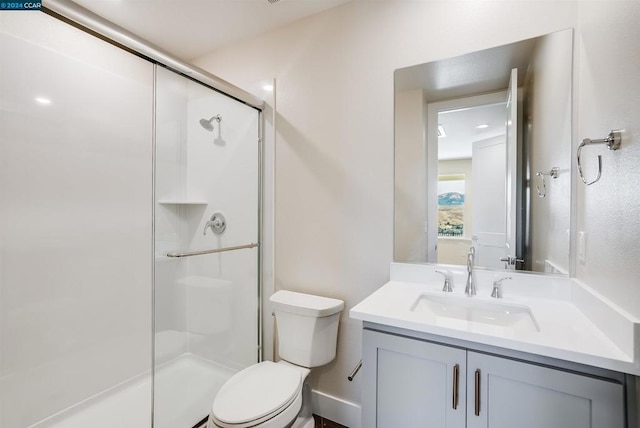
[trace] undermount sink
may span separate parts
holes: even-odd
[[[530,308],[526,306],[507,302],[483,300],[473,297],[445,294],[440,295],[434,294],[421,294],[411,306],[410,311],[426,316],[428,321],[436,325],[478,332],[494,333],[525,332],[539,332],[540,328]]]

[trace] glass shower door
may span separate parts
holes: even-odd
[[[145,427],[151,426],[151,371],[152,221],[152,136],[153,64],[41,12],[1,13],[0,18],[0,426],[4,428],[47,427],[71,428],[116,426]]]
[[[154,428],[189,428],[208,415],[217,390],[232,374],[258,361],[259,329],[259,253],[257,245],[259,234],[259,174],[258,111],[207,87],[163,68],[156,67],[155,259]]]

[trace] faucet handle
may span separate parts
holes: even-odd
[[[520,259],[516,257],[512,257],[509,255],[505,256],[507,257],[502,257],[498,260],[504,262],[505,262],[505,269],[507,269],[509,265],[510,266],[515,266],[517,262],[518,263],[525,263],[524,259]]]
[[[437,270],[434,272],[442,274],[444,277],[444,285],[442,291],[445,292],[453,292],[453,278],[450,272],[448,271],[445,272]]]
[[[203,235],[206,235],[208,229],[210,229],[217,235],[221,234],[225,231],[226,227],[226,220],[223,214],[219,212],[215,212],[211,217],[205,224],[203,231]]]
[[[513,278],[509,276],[510,277],[504,277],[500,279],[494,280],[493,285],[493,289],[491,295],[491,297],[496,298],[501,298],[503,297],[502,292],[502,282],[505,280],[510,280]]]

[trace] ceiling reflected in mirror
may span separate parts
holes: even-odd
[[[438,126],[445,130],[445,137],[438,135],[438,160],[444,160],[472,158],[472,142],[496,137],[505,133],[505,107],[504,103],[493,104],[445,111],[438,114]]]
[[[425,98],[430,102],[434,102],[477,94],[493,92],[507,89],[510,73],[513,68],[518,69],[518,80],[523,82],[529,64],[532,53],[536,45],[537,38],[522,41],[460,56],[403,68],[395,71],[395,92],[402,92],[415,89],[423,89]]]

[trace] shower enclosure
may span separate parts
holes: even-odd
[[[258,115],[256,110],[159,66],[156,71],[156,136],[155,287],[155,427],[181,427],[175,416],[185,414],[184,406],[197,406],[208,411],[195,413],[190,427],[210,411],[214,394],[226,379],[238,370],[256,362],[258,358],[258,216],[259,186]]]
[[[206,417],[218,388],[231,374],[260,360],[260,170],[260,107],[226,95],[190,77],[175,72],[150,55],[128,51],[58,19],[53,12],[0,13],[0,427],[190,428]]]

